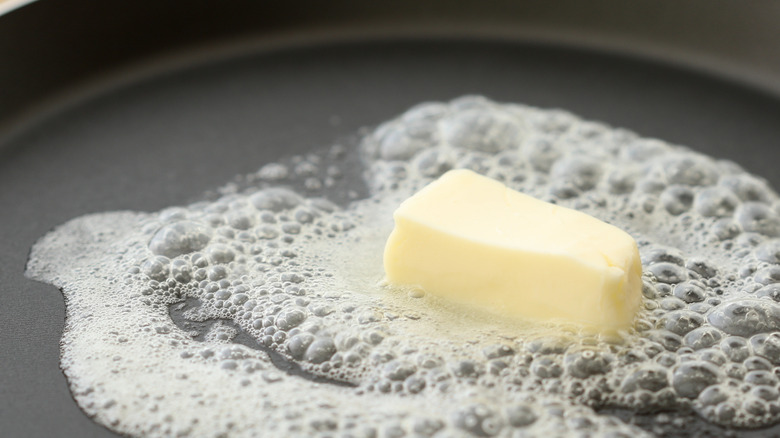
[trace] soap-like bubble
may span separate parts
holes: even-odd
[[[153,236],[149,244],[149,248],[153,253],[173,258],[177,256],[194,252],[203,248],[207,245],[211,238],[211,230],[202,224],[191,221],[180,221],[161,227]]]
[[[352,149],[340,146],[270,164],[224,188],[217,199],[151,213],[105,213],[72,220],[41,239],[33,248],[27,274],[62,288],[68,305],[61,362],[77,404],[98,422],[120,433],[133,436],[648,436],[682,432],[686,424],[705,424],[716,436],[730,428],[768,427],[780,422],[780,259],[778,195],[762,180],[733,165],[680,147],[581,119],[569,113],[494,102],[471,95],[447,103],[423,103],[367,133]],[[643,305],[632,331],[597,336],[570,327],[501,318],[449,303],[413,288],[382,286],[382,247],[393,225],[392,213],[398,204],[450,168],[470,168],[528,194],[591,214],[628,231],[638,241],[643,265]],[[654,418],[650,426],[626,417],[622,411]]]
[[[774,332],[780,330],[780,306],[768,300],[742,299],[723,303],[715,308],[708,316],[709,321],[713,326],[733,335],[747,337],[757,333]]]

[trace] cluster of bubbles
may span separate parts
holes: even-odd
[[[780,422],[780,202],[764,181],[727,162],[558,111],[502,104],[471,96],[444,103],[423,103],[368,133],[354,149],[340,147],[267,165],[221,190],[217,199],[153,213],[108,213],[75,219],[46,236],[34,247],[27,274],[63,288],[69,314],[63,341],[63,365],[78,404],[103,424],[122,433],[144,435],[453,436],[643,436],[646,432],[607,413],[616,408],[634,412],[693,411],[709,422],[723,427],[760,428]],[[628,231],[637,239],[643,263],[644,305],[632,331],[609,335],[580,332],[575,328],[501,319],[443,302],[420,291],[382,286],[381,252],[398,203],[452,168],[468,168],[535,197],[589,213]]]

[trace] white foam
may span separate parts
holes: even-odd
[[[728,427],[759,427],[779,422],[777,367],[780,348],[780,307],[772,285],[780,280],[778,197],[761,179],[746,174],[734,164],[557,111],[498,104],[476,96],[445,103],[423,103],[365,136],[359,148],[345,153],[342,147],[263,166],[259,172],[221,190],[222,198],[149,214],[128,212],[96,214],[72,220],[42,238],[32,250],[27,275],[62,288],[68,309],[61,362],[78,405],[99,422],[118,432],[138,436],[204,435],[269,436],[352,434],[356,436],[445,435],[607,435],[643,436],[646,432],[597,410],[608,406],[644,411],[692,408],[709,421]],[[382,287],[381,253],[397,205],[432,179],[452,167],[468,167],[532,195],[586,212],[628,230],[639,241],[645,273],[645,310],[637,317],[637,330],[609,339],[492,316],[446,304],[419,292]],[[341,200],[355,198],[362,189],[343,184],[344,164],[359,155],[364,166],[368,196],[339,207],[314,195]],[[301,370],[290,372],[283,362]]]

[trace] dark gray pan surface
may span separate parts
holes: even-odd
[[[626,57],[545,45],[455,38],[410,41],[372,40],[322,44],[311,40],[272,50],[242,49],[243,54],[212,55],[174,69],[160,69],[132,80],[117,79],[115,85],[74,94],[67,104],[0,140],[0,436],[113,436],[86,418],[72,400],[58,365],[58,344],[65,316],[62,298],[56,289],[23,278],[23,269],[30,246],[49,229],[71,218],[93,212],[128,209],[149,211],[196,199],[201,193],[279,157],[326,146],[364,126],[376,124],[423,100],[448,99],[467,93],[484,94],[499,101],[521,102],[543,107],[562,107],[590,119],[599,120],[735,161],[780,187],[780,147],[780,100],[771,95],[701,73]],[[717,436],[723,432],[692,421],[679,435],[702,432]],[[777,427],[771,432],[739,433],[744,436],[779,434]]]

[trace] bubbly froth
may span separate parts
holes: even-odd
[[[43,237],[33,248],[27,274],[62,288],[68,308],[61,361],[77,403],[100,423],[119,432],[138,436],[204,435],[257,436],[539,436],[641,436],[648,433],[607,413],[614,408],[643,412],[690,410],[719,426],[756,428],[780,421],[780,220],[777,196],[762,179],[745,173],[737,165],[560,112],[465,97],[448,103],[423,103],[367,134],[356,148],[334,147],[319,153],[270,164],[222,189],[217,199],[151,213],[106,213],[76,218]],[[536,197],[583,211],[622,228],[638,239],[644,270],[644,307],[632,331],[608,338],[490,317],[441,302],[418,291],[382,287],[382,246],[392,227],[392,212],[403,199],[451,168],[469,168]],[[364,181],[350,181],[345,163],[360,167]]]

